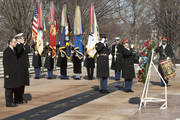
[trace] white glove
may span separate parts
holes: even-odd
[[[159,48],[162,44],[162,40],[159,44]]]
[[[167,56],[167,60],[170,60],[172,58],[168,57]]]
[[[131,48],[134,48],[134,44],[133,45],[132,43]]]
[[[39,52],[35,51],[35,55],[39,54],[37,53]]]
[[[49,44],[49,42],[46,42],[46,46],[50,45]]]
[[[49,56],[52,54],[49,52],[48,55]]]

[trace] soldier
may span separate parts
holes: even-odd
[[[94,70],[95,66],[95,59],[91,57],[87,54],[85,60],[85,66],[87,69],[88,79],[91,80],[93,79]]]
[[[115,45],[112,46],[112,51],[111,52],[112,56],[112,60],[111,69],[115,70],[115,80],[120,80],[122,67],[123,63],[122,62],[122,56],[121,49],[119,49],[123,46],[120,44],[120,38],[118,37],[115,38],[116,42]]]
[[[59,52],[57,62],[57,66],[60,67],[60,78],[63,79],[68,79],[67,74],[67,58],[64,52],[60,51],[59,50],[59,45],[56,46],[56,47]]]
[[[45,69],[46,67],[48,71],[48,79],[52,79],[53,75],[54,63],[54,58],[52,58],[52,50],[49,45],[49,42],[46,42],[46,47],[44,48],[45,50],[44,49],[46,56],[44,65]]]
[[[124,40],[123,39],[122,43],[124,47],[121,48],[123,56],[123,61],[122,72],[122,76],[125,80],[125,84],[124,91],[127,92],[135,92],[132,90],[133,78],[135,78],[134,61],[135,63],[134,57],[135,59],[135,55],[132,48],[129,47],[129,42],[128,44],[129,39],[128,38]]]
[[[97,56],[98,54],[97,59],[97,78],[101,79],[100,80],[100,90],[98,90],[102,93],[109,93],[108,89],[107,91],[108,85],[109,69],[109,50],[107,44],[105,43],[106,41],[105,42],[106,37],[102,37],[102,40],[98,43],[95,45],[95,47],[97,51]]]
[[[18,79],[19,79],[21,83],[22,81],[23,86],[22,86],[18,89],[16,89],[18,94],[18,101],[15,101],[16,104],[20,104],[27,103],[27,101],[23,99],[25,87],[27,85],[28,87],[30,83],[29,82],[29,72],[28,70],[29,66],[29,62],[28,53],[30,52],[30,48],[29,45],[26,44],[25,46],[25,41],[23,35],[23,33],[20,33],[16,35],[15,38],[17,40],[17,44],[15,48],[16,53],[18,61],[18,67],[19,75]]]
[[[72,59],[73,65],[73,69],[74,75],[75,73],[74,79],[78,80],[81,79],[80,73],[81,75],[82,71],[82,59],[79,59],[78,55],[76,54],[78,54],[74,48],[73,46],[72,49],[72,54],[73,52]]]
[[[3,55],[3,59],[4,75],[4,84],[5,92],[6,106],[9,107],[14,107],[18,106],[14,103],[14,100],[17,100],[17,94],[15,93],[15,89],[21,87],[22,85],[18,78],[18,69],[17,71],[18,65],[18,61],[16,55],[16,51],[13,49],[15,48],[17,43],[16,44],[16,39],[12,38],[9,41],[8,39],[8,44],[9,46],[4,50]]]
[[[32,47],[34,51],[33,55],[32,66],[34,67],[35,73],[35,79],[40,79],[40,69],[42,65],[41,57],[37,50],[37,48],[36,43],[37,45],[36,41],[32,46]]]
[[[156,53],[159,53],[160,58],[159,56],[159,62],[162,60],[166,60],[167,58],[167,60],[173,58],[174,56],[173,50],[171,46],[172,45],[167,44],[168,37],[167,39],[167,37],[163,37],[161,38],[162,42],[155,50]],[[168,87],[168,80],[164,75],[161,65],[159,63],[158,67],[158,70],[162,77],[165,81]],[[162,87],[165,86],[165,85],[161,79],[161,85]]]

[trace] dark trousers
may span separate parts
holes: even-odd
[[[93,79],[94,69],[95,68],[91,68],[87,67],[88,80],[89,79]]]
[[[120,80],[121,74],[120,70],[115,70],[115,80]]]
[[[106,84],[108,84],[107,79],[109,78],[104,77],[102,78],[100,78],[100,84],[101,90],[107,90],[108,85]]]
[[[40,76],[40,68],[36,67],[34,68],[35,72],[35,77],[39,78]]]
[[[10,105],[10,104],[14,103],[14,101],[18,100],[18,96],[16,92],[18,91],[15,91],[15,88],[5,88],[5,93],[6,105]]]
[[[52,78],[53,74],[53,70],[52,69],[48,69],[48,78]]]
[[[168,79],[165,77],[161,66],[159,64],[158,69],[158,70],[164,80],[167,85],[168,85]],[[163,82],[161,78],[161,85],[165,85],[164,84]]]
[[[23,99],[25,86],[20,86],[22,87],[15,88],[15,97],[14,102],[16,103],[23,102]]]
[[[132,79],[125,79],[125,88],[123,89],[130,90],[132,89],[132,85],[133,83]]]
[[[63,79],[67,79],[68,78],[67,75],[67,68],[60,68],[60,78]]]

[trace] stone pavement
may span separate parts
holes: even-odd
[[[180,74],[180,70],[178,67],[177,72],[177,76],[175,80],[170,80],[170,87],[168,87],[168,110],[159,110],[161,103],[155,103],[147,104],[147,108],[143,108],[142,111],[138,111],[139,99],[141,96],[143,88],[143,84],[138,82],[136,78],[134,81],[134,85],[133,87],[134,93],[124,93],[121,88],[118,91],[118,87],[122,86],[123,82],[116,82],[110,76],[109,84],[115,83],[115,86],[111,86],[110,89],[112,89],[110,94],[104,95],[100,95],[96,90],[94,95],[94,99],[86,100],[90,94],[94,91],[93,88],[98,86],[97,79],[90,81],[83,78],[80,80],[74,80],[71,78],[68,80],[60,80],[59,78],[48,80],[45,78],[38,80],[33,79],[33,75],[31,78],[31,86],[26,88],[26,93],[28,96],[32,96],[32,100],[27,103],[29,104],[20,105],[15,108],[6,108],[5,105],[4,92],[3,83],[3,79],[0,80],[0,119],[6,118],[10,116],[16,115],[15,117],[20,120],[27,120],[22,118],[18,118],[18,114],[24,115],[24,113],[28,116],[33,118],[37,118],[35,114],[29,115],[32,111],[44,108],[44,111],[42,111],[42,115],[50,110],[50,105],[55,104],[56,108],[61,105],[63,100],[70,102],[75,102],[76,98],[77,98],[78,94],[83,95],[87,98],[81,98],[87,101],[82,104],[76,105],[76,107],[69,108],[61,112],[57,108],[56,114],[50,112],[47,115],[49,120],[154,120],[176,120],[176,118],[180,118],[180,80],[179,82],[180,77],[179,72]],[[150,87],[150,95],[159,97],[163,95],[163,88],[159,86],[159,79],[157,76],[152,78],[153,81]],[[68,69],[68,74],[72,77],[72,69]],[[83,67],[83,75],[87,74]],[[55,75],[59,75],[59,71],[55,71]],[[111,76],[113,76],[114,71],[111,71]],[[84,95],[87,91],[88,95]],[[26,113],[25,111],[30,111]],[[47,107],[49,104],[49,108]],[[43,107],[45,106],[48,108]]]

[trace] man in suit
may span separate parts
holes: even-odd
[[[120,80],[122,67],[123,63],[122,60],[122,56],[121,49],[120,49],[122,45],[120,43],[120,38],[118,37],[115,38],[116,42],[115,45],[112,46],[111,55],[112,53],[112,60],[111,69],[115,70],[115,80]]]
[[[20,88],[16,89],[18,94],[19,99],[17,100],[19,101],[15,101],[16,104],[20,104],[27,103],[27,101],[23,99],[25,87],[26,85],[29,86],[29,70],[28,72],[29,64],[28,54],[30,51],[30,47],[28,47],[27,43],[25,48],[25,41],[23,35],[23,33],[20,33],[16,35],[15,38],[17,40],[17,44],[15,48],[17,58],[18,62],[18,69],[19,73],[18,78],[23,85]]]
[[[109,93],[108,89],[108,85],[109,69],[109,51],[108,47],[106,43],[106,38],[107,37],[103,36],[101,41],[95,45],[95,47],[97,51],[97,56],[98,54],[97,59],[97,78],[101,79],[100,80],[100,90],[98,90],[102,93]]]
[[[16,51],[13,49],[15,48],[17,43],[16,40],[17,39],[12,38],[8,41],[8,45],[10,45],[4,50],[3,55],[3,59],[4,75],[4,84],[5,92],[6,106],[9,107],[14,107],[18,106],[14,103],[15,102],[13,101],[18,99],[16,92],[15,94],[15,89],[21,87],[22,85],[19,79],[18,78],[18,69],[17,71],[18,65],[18,61],[16,55]]]
[[[34,51],[33,55],[32,66],[34,67],[35,73],[35,79],[40,79],[40,71],[42,64],[41,57],[37,50],[37,46],[36,43],[37,45],[36,41],[32,46],[32,47]]]
[[[167,37],[163,37],[161,38],[162,42],[155,50],[156,53],[159,53],[160,58],[159,56],[159,62],[163,60],[170,59],[174,57],[173,49],[172,49],[171,45],[168,44],[167,41],[168,43],[168,38]],[[168,86],[168,80],[164,75],[161,65],[159,63],[158,68],[158,70],[162,77],[165,81]],[[162,80],[161,81],[161,85],[162,87],[165,86]]]

